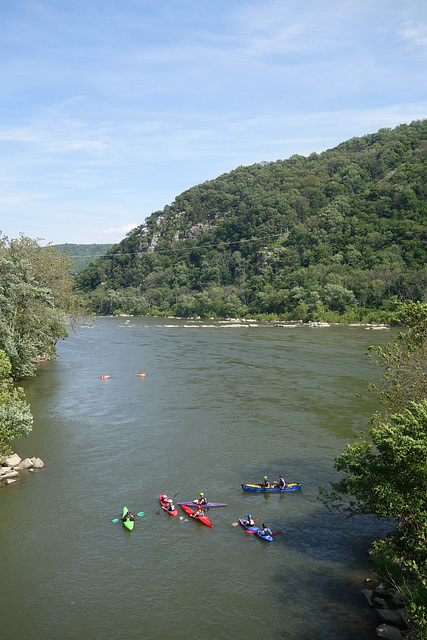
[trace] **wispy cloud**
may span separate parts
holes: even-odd
[[[418,24],[416,25],[407,23],[402,33],[404,38],[410,40],[415,44],[421,47],[427,47],[427,24]]]
[[[121,238],[138,226],[138,223],[129,223],[131,224],[124,225],[120,227],[111,227],[107,229],[101,230],[97,233],[100,238],[112,237],[113,236],[116,238]]]
[[[321,151],[351,137],[424,117],[427,111],[425,92],[425,62],[419,53],[425,47],[427,18],[418,1],[379,0],[375,4],[351,0],[264,0],[218,0],[214,3],[168,0],[157,3],[133,0],[124,12],[113,0],[86,2],[82,0],[21,0],[0,8],[4,36],[0,44],[0,196],[3,231],[12,237],[16,228],[54,242],[83,239],[89,242],[127,232],[129,219],[141,224],[153,210],[160,210],[182,191],[241,165]]]

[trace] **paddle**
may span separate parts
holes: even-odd
[[[232,525],[233,527],[238,526],[239,523],[237,522],[233,522]],[[259,520],[259,518],[254,518],[254,520],[253,518],[254,522]]]
[[[116,518],[111,521],[114,523],[116,523],[122,520],[121,518]],[[143,515],[144,517],[144,512],[140,512],[135,515],[142,517]]]

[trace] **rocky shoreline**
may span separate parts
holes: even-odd
[[[24,470],[27,471],[32,472],[37,469],[40,469],[44,467],[44,463],[41,459],[36,457],[22,459],[15,453],[6,457],[0,468],[0,485],[3,484],[8,485],[14,483],[19,477],[19,472]]]
[[[409,621],[405,604],[398,590],[378,577],[366,579],[366,588],[361,590],[362,595],[366,598],[368,604],[376,610],[383,623],[376,628],[376,632],[379,637],[388,640],[402,640],[412,638],[411,626]]]

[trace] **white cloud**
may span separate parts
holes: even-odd
[[[138,226],[138,223],[131,223],[120,227],[110,228],[99,231],[99,237],[105,237],[116,236],[121,238]]]
[[[415,43],[416,45],[425,47],[427,44],[427,25],[423,24],[418,24],[417,26],[407,23],[403,31],[403,37]]]

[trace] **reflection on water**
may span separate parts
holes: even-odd
[[[91,328],[81,330],[59,345],[60,358],[41,367],[36,378],[24,383],[35,418],[34,432],[16,447],[20,455],[40,456],[47,463],[42,472],[23,475],[17,484],[0,488],[0,537],[3,583],[8,585],[1,605],[3,639],[21,638],[161,639],[208,638],[242,640],[250,632],[255,638],[292,640],[374,638],[376,622],[359,594],[367,567],[366,549],[373,537],[387,530],[371,519],[347,521],[325,511],[316,499],[318,487],[333,478],[332,460],[366,423],[376,404],[355,397],[375,375],[364,354],[369,344],[389,342],[390,334],[346,327],[281,329],[276,327],[232,327],[212,322],[210,327],[185,326],[190,322],[102,318]],[[213,530],[185,517],[171,518],[158,508],[158,493],[167,492],[176,502],[194,499],[200,492],[229,506],[208,511]],[[275,479],[282,472],[289,481],[303,481],[303,491],[277,495],[252,494],[241,491],[240,483],[258,481],[265,475]],[[281,532],[269,545],[231,524],[249,513]],[[133,512],[144,511],[131,534],[112,521],[126,504]]]

